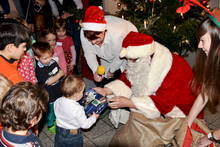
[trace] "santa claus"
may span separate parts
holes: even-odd
[[[175,144],[175,134],[177,130],[181,125],[185,117],[189,112],[192,105],[196,97],[192,92],[190,86],[190,82],[192,78],[192,70],[186,61],[181,57],[175,54],[173,54],[164,46],[153,40],[153,38],[145,34],[134,32],[130,32],[123,41],[122,48],[120,55],[121,59],[125,57],[128,61],[127,70],[121,75],[120,79],[114,81],[108,84],[102,89],[98,88],[96,90],[104,95],[114,94],[113,98],[109,99],[109,106],[114,109],[129,107],[130,109],[130,113],[128,121],[115,135],[111,143],[111,146],[145,146],[151,146]],[[121,110],[111,114],[111,119],[116,126],[121,119],[124,121],[126,116],[121,114]]]

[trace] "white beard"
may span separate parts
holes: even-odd
[[[128,61],[127,71],[126,76],[127,74],[127,78],[130,82],[132,86],[131,88],[133,95],[133,96],[138,97],[142,96],[146,96],[148,95],[146,91],[147,91],[148,87],[147,86],[148,75],[150,68],[151,56],[150,58],[149,56],[144,58],[138,59],[134,62]]]

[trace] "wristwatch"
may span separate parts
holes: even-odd
[[[220,140],[215,139],[213,135],[213,132],[210,132],[210,134],[209,132],[207,136],[209,140],[215,143],[220,144]]]

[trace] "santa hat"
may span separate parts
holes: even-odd
[[[82,26],[83,30],[94,31],[102,31],[106,30],[106,22],[104,18],[104,12],[99,7],[95,6],[91,6],[86,10],[83,21],[82,22]]]
[[[124,39],[122,43],[122,49],[120,53],[120,57],[125,57],[131,59],[138,59],[136,58],[144,57],[152,55],[155,51],[154,45],[154,41],[152,37],[148,35],[136,32],[130,32]]]

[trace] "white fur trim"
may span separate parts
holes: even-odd
[[[129,46],[126,48],[122,48],[121,53],[120,51],[120,55],[121,59],[123,57],[125,57],[129,59],[135,59],[144,57],[152,55],[155,52],[154,41],[150,44],[138,46]]]
[[[172,55],[168,49],[164,46],[156,42],[155,43],[155,52],[152,59],[150,68],[147,80],[147,88],[148,86],[147,93],[150,95],[154,94],[158,89],[161,85],[163,81],[170,69],[172,65],[173,58]]]
[[[113,81],[105,85],[104,87],[106,87],[112,90],[113,94],[116,96],[123,96],[129,98],[131,97],[132,93],[131,89],[123,82],[120,80],[116,80],[114,81]]]
[[[147,96],[143,97],[137,97],[131,98],[131,99],[136,107],[138,111],[145,115],[147,118],[151,118],[152,119],[160,117],[160,112],[159,112],[151,98]],[[135,111],[135,109],[131,109],[134,111]]]
[[[98,23],[82,23],[83,30],[96,31],[105,31],[107,27],[106,28],[106,24]]]
[[[126,48],[122,48],[120,52],[120,56],[121,58],[125,57],[128,53],[127,49]]]
[[[175,106],[172,110],[171,112],[170,110],[170,112],[166,114],[166,116],[174,118],[185,117],[186,117],[184,113],[177,107]]]

